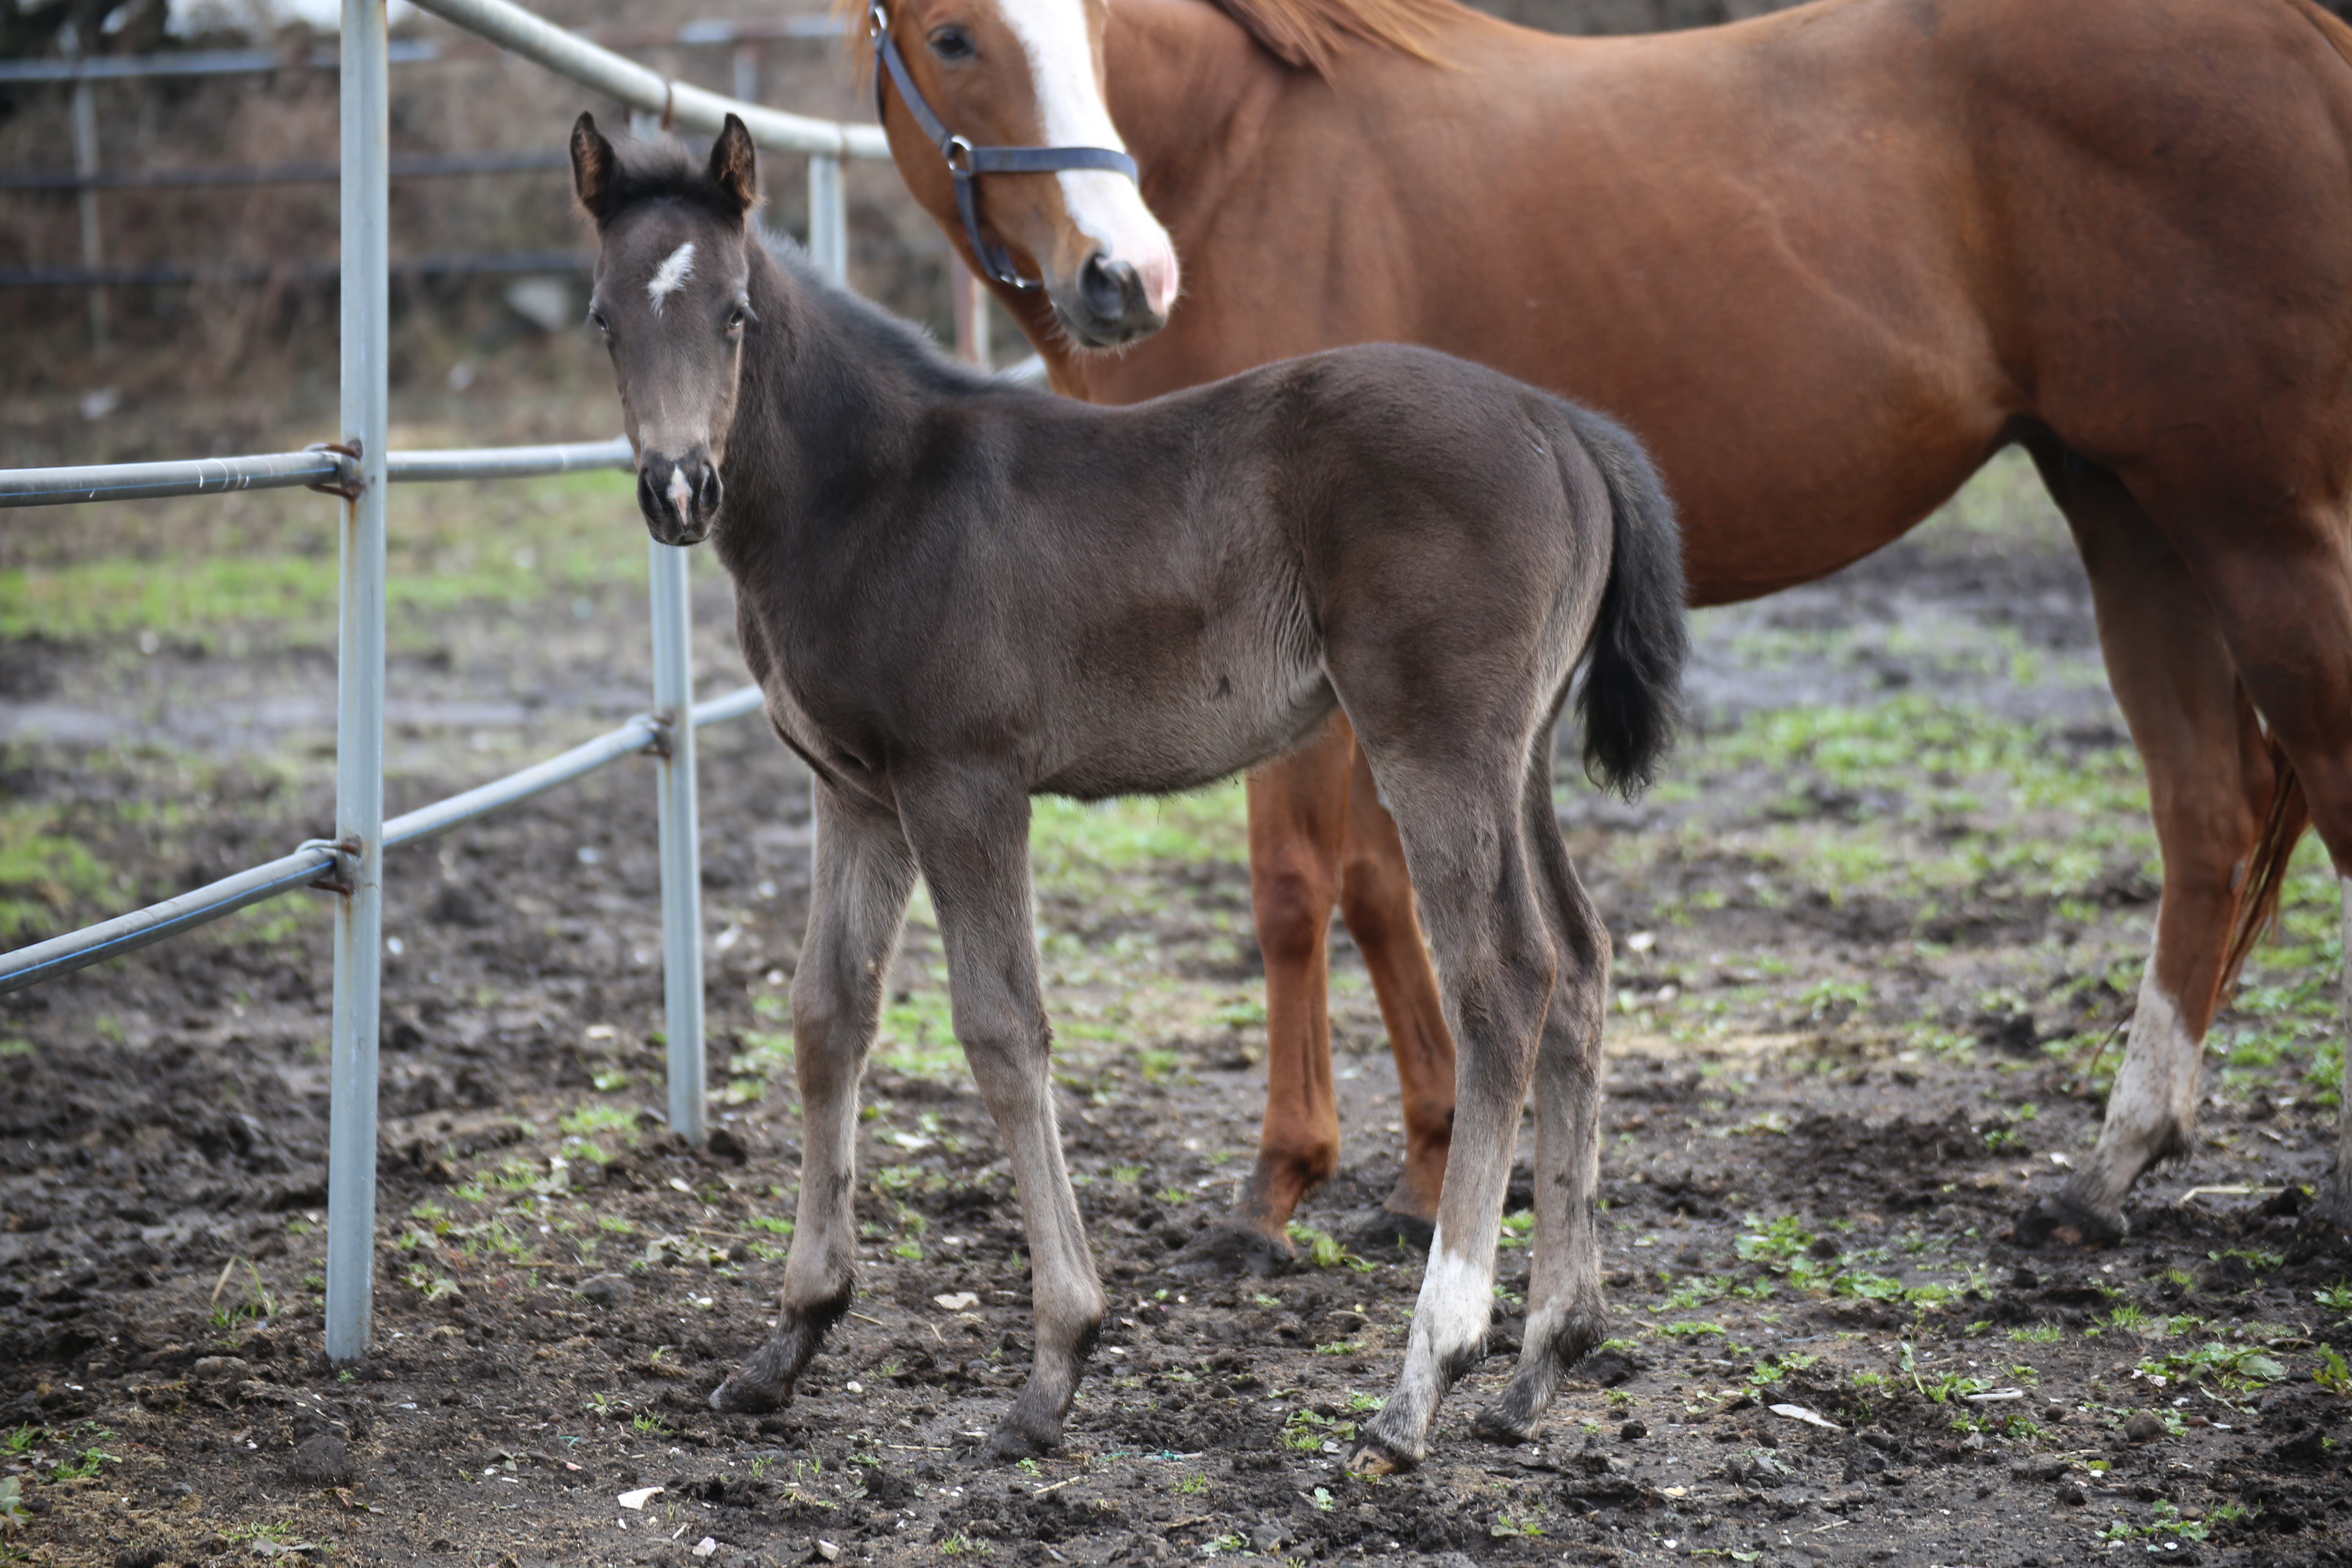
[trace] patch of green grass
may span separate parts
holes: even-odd
[[[2023,1342],[2054,1343],[2063,1342],[2065,1336],[2063,1328],[2054,1323],[2042,1323],[2011,1330],[2008,1337],[2013,1341]]]

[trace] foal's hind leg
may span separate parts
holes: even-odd
[[[1372,1238],[1384,1243],[1399,1236],[1425,1247],[1443,1189],[1454,1114],[1454,1050],[1423,934],[1397,826],[1381,800],[1365,752],[1357,746],[1350,779],[1341,888],[1341,914],[1363,957],[1380,1005],[1398,1074],[1405,1142],[1404,1165],[1395,1187],[1370,1223],[1379,1227]]]
[[[2016,1225],[2021,1243],[2108,1244],[2122,1236],[2124,1198],[2147,1167],[2185,1147],[2193,1128],[2201,1053],[2240,883],[2272,786],[2269,763],[2213,604],[2189,563],[2112,473],[2066,461],[2055,445],[2036,444],[2033,455],[2075,534],[2092,584],[2110,679],[2147,770],[2165,871],[2155,938],[2098,1143],[2061,1193],[2035,1203]]]
[[[1446,1390],[1481,1357],[1491,1313],[1493,1272],[1502,1203],[1539,1034],[1551,1004],[1559,955],[1536,886],[1541,874],[1525,837],[1513,764],[1453,745],[1436,749],[1443,762],[1376,760],[1401,831],[1446,990],[1457,1051],[1457,1104],[1447,1173],[1402,1375],[1381,1414],[1370,1422],[1349,1463],[1359,1472],[1380,1473],[1416,1465],[1425,1455],[1428,1426]]]
[[[799,1203],[774,1334],[709,1397],[713,1409],[740,1413],[765,1413],[789,1402],[797,1378],[851,1300],[855,1277],[855,1192],[857,1085],[877,1027],[883,988],[913,882],[915,864],[897,822],[887,815],[845,802],[821,781],[815,783],[815,852],[810,922],[792,989],[795,1069],[803,1102],[803,1156]]]
[[[1513,1377],[1501,1396],[1477,1415],[1473,1430],[1491,1440],[1515,1444],[1534,1439],[1561,1375],[1606,1336],[1606,1314],[1597,1230],[1602,1030],[1611,949],[1606,929],[1582,888],[1559,832],[1550,795],[1549,746],[1541,746],[1528,773],[1526,831],[1538,874],[1537,889],[1562,963],[1538,1050],[1533,1092],[1536,1125],[1533,1258],[1523,1350]]]
[[[1049,1038],[1039,981],[1028,859],[1029,801],[1018,780],[974,771],[901,783],[902,811],[938,913],[949,967],[955,1031],[1007,1150],[1024,1211],[1032,1263],[1035,1355],[1029,1381],[991,1440],[991,1452],[1001,1458],[1024,1458],[1055,1449],[1108,1305],[1095,1269],[1059,1142],[1050,1072]]]

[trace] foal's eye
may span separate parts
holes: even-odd
[[[976,47],[970,34],[961,26],[949,26],[939,28],[929,35],[928,42],[934,55],[940,59],[952,62],[970,59],[977,54]]]
[[[589,321],[601,334],[609,339],[612,334],[609,323],[601,311],[592,309],[589,314]]]
[[[739,332],[743,329],[751,317],[748,306],[740,302],[732,308],[726,322],[726,328],[730,333]]]

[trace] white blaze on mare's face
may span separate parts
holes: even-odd
[[[1125,151],[1096,79],[1084,0],[1002,0],[998,13],[1027,54],[1045,145],[1099,147]],[[1114,170],[1077,170],[1057,174],[1066,214],[1078,229],[1097,243],[1108,261],[1124,261],[1135,268],[1153,310],[1164,316],[1172,306],[1179,283],[1177,261],[1164,229],[1150,213],[1135,183]]]
[[[677,515],[682,522],[690,520],[693,493],[682,470],[674,467],[669,486],[669,496]]]
[[[682,288],[692,273],[695,245],[691,240],[682,244],[662,262],[646,283],[647,295],[656,316],[662,313],[667,298]]]

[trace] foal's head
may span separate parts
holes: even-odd
[[[1019,148],[1078,146],[1125,151],[1108,108],[1102,52],[1109,0],[882,0],[872,6],[871,24],[887,31],[918,89],[947,132],[972,145]],[[986,174],[977,179],[980,220],[991,238],[1007,247],[1015,268],[1042,280],[1061,325],[1083,347],[1111,348],[1163,328],[1178,292],[1180,269],[1168,235],[1127,174],[1096,167],[1033,174]],[[953,178],[940,150],[933,146],[894,84],[885,87],[884,123],[896,146],[898,165],[917,196],[950,232],[961,232]]]
[[[656,541],[675,545],[697,543],[709,535],[723,499],[719,472],[734,416],[744,337],[752,319],[749,296],[749,212],[757,196],[755,153],[744,123],[730,114],[702,170],[672,146],[640,150],[625,165],[586,113],[573,127],[570,149],[577,195],[596,224],[601,244],[589,316],[611,353],[627,430],[637,458],[639,505]]]

